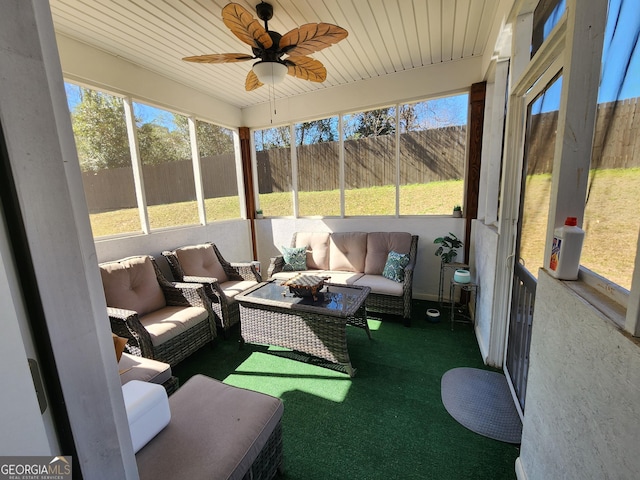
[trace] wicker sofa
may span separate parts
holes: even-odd
[[[290,269],[283,254],[271,259],[268,271],[269,278],[285,280],[305,271],[309,273],[329,276],[332,283],[366,286],[372,288],[365,304],[368,311],[398,315],[402,316],[406,325],[410,325],[413,272],[416,260],[418,236],[405,232],[298,232],[293,235],[290,248],[306,247],[306,264],[303,271]],[[408,255],[408,263],[404,268],[401,282],[382,276],[391,251]]]

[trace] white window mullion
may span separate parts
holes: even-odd
[[[291,182],[292,187],[293,203],[293,214],[295,218],[299,218],[298,190],[298,171],[297,154],[296,145],[295,130],[295,126],[296,125],[292,124],[289,126],[290,130],[290,146],[291,166],[292,184]]]
[[[192,117],[188,117],[188,121],[192,161],[193,166],[194,180],[199,217],[199,221],[201,225],[206,225],[206,214],[204,202],[204,192],[202,176],[202,172],[199,155],[199,150],[197,140],[196,120]]]
[[[236,172],[241,172],[236,175],[237,185],[237,190],[239,195],[240,209],[240,216],[243,218],[247,218],[248,214],[247,210],[244,177],[243,170],[244,172],[239,134],[238,130],[234,128],[232,135],[233,137],[234,153]],[[257,183],[253,170],[247,173],[253,175],[254,183]],[[252,151],[251,153],[252,159],[255,154],[253,145],[251,145]]]
[[[254,206],[255,209],[262,209],[260,204],[259,187],[259,182],[257,166],[257,158],[255,138],[255,131],[251,129],[250,133],[251,153],[251,157],[252,175],[254,180],[253,184],[255,205]]]
[[[131,158],[132,169],[134,178],[134,184],[141,226],[143,233],[148,234],[150,230],[149,216],[148,215],[141,160],[137,134],[137,129],[133,107],[133,103],[131,97],[125,97],[123,101]]]
[[[484,179],[480,201],[484,204],[483,211],[484,223],[488,225],[497,224],[498,218],[498,204],[500,188],[501,157],[504,138],[504,131],[503,127],[506,117],[505,113],[506,101],[505,93],[507,89],[508,82],[509,62],[508,58],[496,61],[495,77],[490,113],[489,123],[484,125],[489,128],[489,144],[487,148],[488,153],[484,158],[488,160],[488,164],[483,169]]]
[[[631,290],[629,296],[625,324],[625,330],[636,337],[640,337],[640,235],[637,244],[634,271],[632,279]]]
[[[339,177],[340,199],[340,215],[343,219],[345,216],[345,168],[344,161],[345,163],[344,144],[344,130],[343,115],[339,114],[338,119],[339,141]]]
[[[396,105],[395,114],[395,121],[396,125],[395,134],[395,164],[396,168],[395,183],[395,216],[399,218],[400,212],[400,105]]]

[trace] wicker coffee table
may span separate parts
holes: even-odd
[[[343,366],[348,374],[353,377],[356,371],[351,364],[347,347],[346,326],[348,324],[364,329],[371,339],[364,304],[371,288],[331,284],[327,283],[318,294],[316,301],[311,297],[296,297],[278,280],[261,283],[235,297],[240,306],[241,342],[278,346],[311,355]]]

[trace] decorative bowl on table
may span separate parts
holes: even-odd
[[[298,297],[312,297],[314,301],[318,301],[318,293],[323,287],[327,277],[299,274],[285,282],[284,285],[289,287],[290,293]]]
[[[461,284],[465,284],[470,283],[470,273],[468,270],[462,269],[457,269],[454,273],[454,281]]]

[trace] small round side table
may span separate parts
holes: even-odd
[[[476,314],[477,300],[479,292],[479,285],[473,282],[465,283],[461,283],[457,282],[452,279],[450,285],[450,299],[451,303],[450,314],[451,328],[453,331],[454,322],[467,323],[474,323],[473,319],[469,316],[465,315],[465,319],[455,320],[455,298],[456,288],[459,288],[461,293],[465,291],[473,293],[474,316]]]

